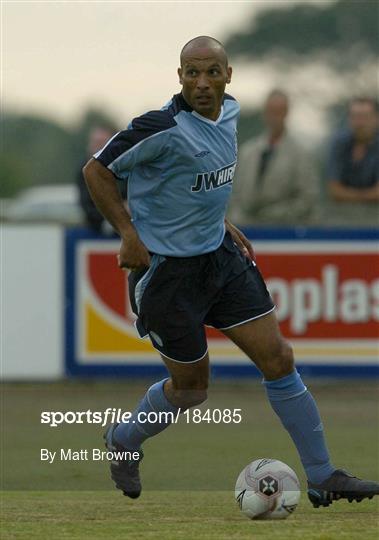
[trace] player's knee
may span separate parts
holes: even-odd
[[[204,402],[207,398],[207,391],[200,389],[193,389],[191,390],[178,390],[174,391],[175,401],[182,409],[187,409],[199,405]]]
[[[277,345],[275,349],[270,357],[266,363],[264,372],[264,376],[268,379],[275,380],[288,375],[293,372],[294,368],[294,357],[292,348],[286,340],[282,339]]]

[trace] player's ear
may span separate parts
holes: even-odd
[[[177,71],[179,78],[180,85],[181,84],[183,84],[182,75],[182,69],[180,66]]]
[[[232,73],[232,68],[233,67],[229,66],[227,68],[227,78],[226,82],[228,85],[231,81]]]

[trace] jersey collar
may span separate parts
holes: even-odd
[[[216,125],[222,120],[224,112],[224,107],[222,104],[220,113],[217,119],[216,120],[212,120],[205,117],[201,115],[194,110],[192,110],[192,115],[199,119],[200,120],[211,125]]]
[[[182,110],[189,112],[198,119],[202,121],[211,125],[216,125],[222,120],[224,112],[224,105],[222,104],[220,113],[218,117],[215,121],[209,119],[201,115],[194,110],[186,101],[181,93],[174,95],[173,100],[177,105],[177,109]],[[224,104],[224,98],[223,101]]]

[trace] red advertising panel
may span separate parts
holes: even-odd
[[[276,312],[284,335],[293,343],[298,360],[304,363],[376,363],[378,354],[377,344],[379,312],[379,256],[372,242],[270,242],[257,241],[254,245],[257,255],[257,262],[277,306]],[[77,245],[75,272],[75,332],[76,336],[75,353],[78,362],[84,365],[108,361],[112,363],[160,362],[157,354],[148,341],[139,339],[134,327],[135,318],[130,307],[126,273],[118,268],[116,258],[119,245],[118,241],[82,240]],[[240,351],[220,333],[213,329],[208,329],[207,333],[211,358],[219,363],[246,362]]]

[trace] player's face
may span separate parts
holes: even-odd
[[[196,112],[209,119],[216,120],[220,113],[225,87],[231,80],[232,68],[227,66],[225,59],[220,52],[209,49],[197,49],[183,58],[182,65],[178,70],[179,80],[183,87],[182,92],[183,96],[186,101]]]

